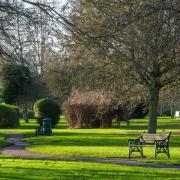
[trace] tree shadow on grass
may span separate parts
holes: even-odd
[[[159,171],[154,168],[146,168],[120,165],[116,165],[112,167],[109,163],[98,163],[96,164],[92,162],[88,162],[70,161],[51,160],[43,159],[28,159],[8,158],[4,157],[3,160],[7,164],[0,166],[1,178],[8,179],[66,179],[98,179],[138,179],[140,178],[145,179],[149,178],[154,179],[161,179],[170,178],[179,179],[180,173],[178,170],[174,172],[170,170]],[[25,163],[22,163],[24,159]],[[18,163],[15,166],[14,163]]]
[[[45,136],[40,136],[36,137],[32,136],[29,135],[30,141],[35,145],[40,145],[59,146],[97,146],[120,147],[128,147],[128,139],[134,139],[140,137],[140,135],[136,135],[118,134],[109,134],[89,133],[91,134],[86,133],[82,133],[76,132],[78,133],[72,132],[55,132],[53,136],[49,137]],[[170,140],[170,147],[180,147],[180,145],[179,136],[172,136]]]
[[[117,135],[103,134],[93,133],[89,134],[85,133],[78,133],[66,132],[68,133],[62,132],[64,133],[56,133],[51,137],[47,137],[43,136],[39,137],[39,135],[37,138],[33,136],[31,138],[30,136],[28,137],[33,139],[28,139],[35,145],[41,145],[60,146],[58,145],[65,146],[111,146],[111,147],[115,146],[115,147],[119,146],[123,146],[127,147],[129,138],[136,138],[139,136],[131,135],[130,136],[124,135]]]

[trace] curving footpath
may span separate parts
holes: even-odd
[[[38,154],[27,151],[25,148],[30,145],[30,144],[24,141],[23,140],[23,135],[21,134],[13,134],[7,133],[6,136],[7,138],[12,144],[8,146],[1,149],[0,152],[1,154],[16,157],[23,158],[50,159],[68,160],[73,161],[80,161],[104,163],[108,163],[124,165],[136,166],[149,167],[157,168],[161,168],[172,169],[170,168],[180,169],[180,166],[176,165],[159,164],[151,163],[138,162],[134,160],[125,159],[121,158],[95,158],[77,157],[71,157],[55,156],[43,154]]]

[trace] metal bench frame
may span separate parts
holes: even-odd
[[[36,127],[35,130],[35,136],[40,135],[44,135],[44,131],[43,126],[38,126],[40,127]]]
[[[130,158],[132,153],[134,152],[138,152],[140,153],[142,157],[144,157],[143,152],[143,146],[147,146],[148,144],[148,146],[153,145],[154,147],[154,158],[156,158],[158,154],[163,153],[165,153],[168,157],[169,158],[170,158],[169,147],[169,140],[171,135],[171,131],[170,133],[168,133],[167,137],[163,138],[157,140],[156,137],[161,135],[162,134],[164,133],[158,134],[150,134],[151,136],[154,135],[154,137],[153,142],[150,143],[145,140],[144,137],[145,133],[144,133],[137,139],[129,139],[128,141],[129,147],[128,154],[128,158]],[[148,135],[147,133],[146,136]]]

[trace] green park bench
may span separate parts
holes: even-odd
[[[128,140],[129,146],[128,154],[128,158],[130,158],[132,153],[134,152],[138,152],[140,153],[142,157],[144,157],[143,152],[143,146],[154,146],[154,158],[156,158],[158,154],[163,153],[165,153],[170,159],[169,148],[169,140],[171,135],[171,131],[170,133],[162,133],[152,134],[144,133],[137,139],[130,139]]]
[[[49,118],[44,118],[43,120],[43,124],[38,127],[35,128],[35,136],[40,135],[52,135],[51,123],[51,119]]]
[[[40,127],[36,127],[35,130],[35,136],[40,135],[44,135],[44,133],[43,126],[38,126]]]

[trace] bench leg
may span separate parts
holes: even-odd
[[[38,129],[36,129],[35,132],[35,136],[39,135],[38,134]]]
[[[157,155],[156,149],[155,147],[154,154],[154,159],[156,159]]]
[[[169,148],[168,147],[167,154],[168,158],[170,158]]]
[[[143,149],[142,145],[141,147],[141,152],[142,158],[144,158]]]
[[[161,153],[161,148],[156,146],[155,145],[154,152],[154,159],[156,159],[158,154]]]
[[[128,159],[130,159],[131,151],[130,152],[130,148],[129,146],[128,153]]]
[[[128,154],[128,158],[130,158],[132,153],[135,152],[139,152],[141,154],[142,158],[144,158],[143,151],[143,147],[141,146],[129,146]]]
[[[154,154],[154,159],[156,159],[158,154],[163,153],[165,153],[166,154],[168,158],[170,158],[169,147],[156,147],[155,145]]]

